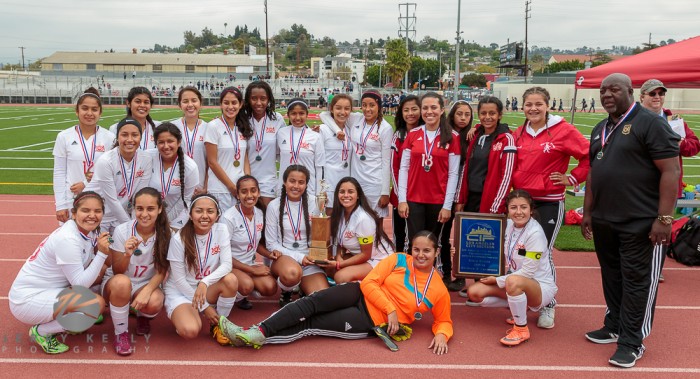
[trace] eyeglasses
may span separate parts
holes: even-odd
[[[660,97],[664,97],[666,93],[665,91],[654,91],[652,92],[648,92],[647,95],[651,97],[656,97],[658,95]]]

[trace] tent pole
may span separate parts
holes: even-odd
[[[577,98],[577,88],[575,87],[574,97],[573,100],[571,108],[571,120],[570,122],[573,126],[574,125],[574,121],[575,111],[576,107],[575,106]]]

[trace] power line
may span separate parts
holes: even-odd
[[[25,70],[25,63],[24,52],[25,48],[24,46],[20,46],[19,49],[21,49],[22,63],[22,70]]]
[[[525,5],[525,40],[524,63],[524,71],[525,83],[527,83],[528,73],[529,72],[528,65],[528,21],[531,17],[530,13],[531,11],[531,0],[526,0]]]
[[[413,33],[412,34],[414,39],[416,38],[416,31],[415,27],[416,23],[416,19],[415,12],[417,5],[416,3],[400,3],[399,6],[400,13],[399,20],[399,25],[398,36],[402,38],[402,32],[405,39],[407,52],[408,50],[410,54],[409,47],[409,34]],[[408,71],[406,71],[405,76],[404,90],[408,92]],[[413,7],[413,16],[409,16],[409,7]],[[406,7],[405,8],[406,15],[404,17],[401,11],[402,6]]]

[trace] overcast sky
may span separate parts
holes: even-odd
[[[231,34],[235,26],[247,24],[249,28],[259,27],[264,38],[265,20],[262,0],[201,0],[195,1],[127,0],[2,0],[0,6],[0,62],[16,63],[20,61],[20,46],[26,47],[25,58],[33,61],[57,51],[100,51],[111,49],[127,52],[134,48],[151,48],[156,43],[174,46],[182,44],[184,30],[190,30],[199,34],[204,27],[209,27],[217,34],[224,34],[224,23],[228,23],[227,31]],[[652,32],[652,42],[669,39],[682,40],[699,34],[700,7],[696,0],[532,0],[529,28],[529,45],[571,48],[582,46],[607,48],[613,45],[637,46],[647,41]],[[270,38],[281,28],[289,28],[292,23],[303,24],[311,34],[319,38],[327,35],[338,41],[359,39],[397,37],[399,5],[407,0],[366,0],[334,1],[268,0]],[[525,0],[489,0],[485,1],[463,0],[461,14],[461,27],[465,39],[482,44],[504,44],[508,41],[523,40]],[[408,0],[415,3],[416,33],[419,40],[428,35],[434,38],[454,40],[457,25],[457,0]]]

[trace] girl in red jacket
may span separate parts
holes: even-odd
[[[588,154],[589,150],[589,141],[572,125],[559,116],[549,114],[547,110],[550,99],[548,91],[541,87],[532,87],[523,93],[523,105],[526,122],[515,131],[516,146],[518,151],[516,166],[513,176],[513,188],[524,190],[531,194],[534,200],[535,216],[542,227],[547,238],[548,247],[551,251],[563,220],[565,209],[564,202],[566,185],[578,188],[579,183],[585,181],[590,167]],[[541,309],[538,326],[542,328],[552,328],[554,324],[554,301],[550,305]],[[570,157],[575,158],[580,163],[567,174]],[[551,264],[552,271],[555,265]]]
[[[503,104],[498,98],[491,96],[486,96],[479,101],[477,111],[480,122],[475,128],[476,132],[474,138],[470,141],[467,153],[461,181],[458,188],[459,198],[456,211],[462,211],[486,213],[505,213],[505,199],[511,188],[511,179],[515,163],[515,140],[507,124],[500,123],[503,113]]]

